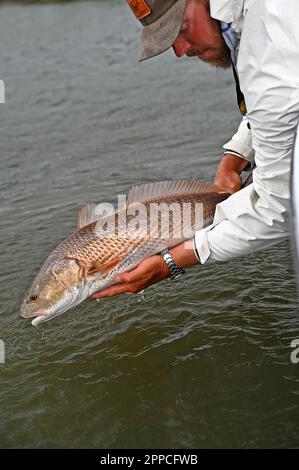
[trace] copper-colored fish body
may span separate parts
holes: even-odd
[[[52,252],[43,265],[21,307],[21,315],[26,318],[36,316],[32,324],[37,325],[54,317],[77,305],[95,292],[113,284],[115,275],[132,269],[146,258],[159,252],[166,247],[170,248],[191,237],[194,232],[206,226],[212,222],[216,206],[230,195],[209,183],[201,183],[190,181],[175,181],[149,184],[134,188],[129,193],[126,206],[116,212],[97,219],[91,210],[87,218],[84,210],[84,218],[79,216],[79,222],[84,219],[84,225],[66,239]],[[163,208],[168,210],[169,217],[163,220]],[[180,216],[188,209],[187,222]]]

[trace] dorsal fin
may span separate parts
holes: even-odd
[[[96,203],[88,203],[82,206],[81,206],[78,212],[77,223],[77,228],[78,230],[83,227],[97,220],[95,214]]]
[[[198,192],[207,193],[214,192],[221,193],[226,191],[209,182],[200,182],[184,180],[175,180],[173,181],[166,181],[153,183],[149,183],[131,188],[128,194],[127,202],[127,206],[136,203],[144,203],[153,200],[161,199],[167,196],[174,196],[178,194],[188,193],[200,193]]]
[[[88,203],[82,206],[81,206],[78,212],[77,223],[77,230],[81,229],[81,228],[94,222],[102,219],[102,218],[107,216],[114,212],[111,205],[107,205],[94,203]],[[99,206],[100,208],[100,215],[99,212]]]
[[[186,180],[176,180],[172,181],[166,181],[151,183],[149,183],[131,188],[128,194],[127,201],[127,207],[132,204],[137,203],[145,203],[154,200],[156,201],[163,198],[180,194],[205,193],[228,193],[225,190],[211,183]],[[106,208],[104,204],[90,203],[81,206],[78,212],[77,225],[78,230],[83,227],[114,213],[112,206],[108,204]],[[100,205],[100,215],[97,209]]]

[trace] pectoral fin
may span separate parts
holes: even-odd
[[[101,262],[96,262],[91,265],[93,266],[90,266],[87,273],[89,275],[93,274],[97,272],[104,273],[110,271],[121,261],[121,257],[117,257],[104,264]]]
[[[104,263],[100,261],[93,261],[92,263],[73,257],[69,257],[69,259],[71,259],[75,260],[78,265],[80,269],[80,277],[85,279],[86,282],[88,276],[98,272],[103,274],[111,270],[120,262],[122,258],[118,256],[114,258],[105,263]]]

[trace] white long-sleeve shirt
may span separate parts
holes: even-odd
[[[248,118],[245,115],[237,131],[233,136],[230,141],[224,144],[223,147],[225,151],[224,154],[229,153],[245,159],[249,161],[253,169],[254,165],[254,158],[255,154],[254,150],[252,146],[253,145],[252,140],[252,133],[249,124]]]
[[[230,24],[233,29],[241,36],[237,64],[241,88],[244,94],[247,107],[247,116],[251,129],[252,146],[255,152],[256,167],[253,173],[253,184],[236,193],[217,207],[213,224],[195,233],[195,244],[202,263],[213,260],[224,261],[268,247],[285,239],[289,234],[288,218],[290,194],[290,177],[291,159],[296,129],[299,119],[299,0],[223,0],[210,0],[211,16],[216,19]]]

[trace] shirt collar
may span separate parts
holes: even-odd
[[[232,29],[237,33],[241,32],[245,11],[247,3],[252,0],[210,0],[210,6],[211,16],[216,19],[225,23],[231,24]]]
[[[238,38],[236,33],[232,30],[231,25],[222,21],[221,22],[221,29],[224,40],[229,49],[231,54],[231,58],[235,66],[236,66],[237,58],[237,52]]]

